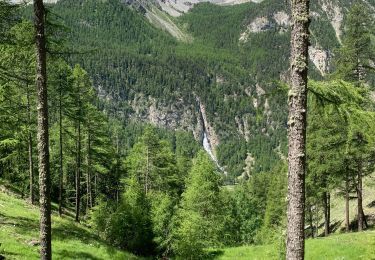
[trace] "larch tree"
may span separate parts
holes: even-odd
[[[51,210],[50,191],[51,181],[50,176],[49,153],[48,105],[46,60],[47,56],[45,30],[45,8],[42,0],[34,0],[34,25],[36,34],[35,38],[36,42],[36,77],[37,95],[38,99],[37,103],[38,119],[38,125],[37,136],[38,142],[39,164],[40,214],[40,243],[41,247],[40,254],[41,259],[48,260],[52,258],[51,233]]]
[[[337,70],[335,76],[353,83],[360,89],[374,81],[374,74],[375,68],[372,61],[375,56],[374,46],[371,39],[374,35],[373,31],[374,27],[374,22],[366,7],[362,4],[356,3],[350,9],[346,23],[343,45],[339,50],[337,54],[336,63]],[[365,160],[362,156],[362,151],[354,157],[360,158],[356,160],[356,175],[357,209],[358,230],[363,230],[363,224],[366,220],[363,211],[363,207],[362,180],[365,173],[366,163],[362,162]],[[355,135],[348,138],[352,140],[354,149],[348,157],[353,157],[353,151],[360,149],[365,149],[366,143],[362,137],[363,135],[361,128]]]
[[[341,79],[354,83],[358,86],[370,80],[370,75],[374,73],[375,68],[372,62],[375,56],[374,46],[371,39],[374,35],[374,20],[368,11],[368,8],[362,4],[356,3],[351,8],[346,21],[343,42],[343,44],[338,51],[336,59],[336,69],[335,76]]]
[[[288,163],[288,197],[287,220],[287,242],[286,259],[304,259],[304,220],[305,186],[306,158],[306,129],[307,107],[307,89],[309,30],[310,19],[309,18],[309,0],[291,0],[292,20],[291,45],[291,87],[288,95],[289,97],[288,138],[289,142]]]
[[[75,184],[76,188],[75,201],[75,220],[79,222],[81,206],[81,185],[82,161],[82,147],[83,131],[83,127],[86,122],[87,112],[87,108],[90,98],[92,95],[91,81],[86,71],[85,71],[78,65],[76,65],[73,70],[73,99],[75,104],[74,113],[74,117],[76,128],[76,155]]]

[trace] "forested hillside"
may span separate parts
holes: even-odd
[[[114,256],[119,258],[206,259],[238,256],[280,258],[303,260],[305,256],[335,257],[334,251],[319,254],[317,247],[340,246],[326,238],[321,244],[312,239],[333,233],[356,232],[356,251],[372,258],[374,254],[363,241],[365,229],[373,229],[375,140],[374,62],[375,58],[375,3],[368,1],[307,1],[243,1],[221,0],[184,2],[132,0],[65,0],[53,1],[33,0],[32,5],[17,1],[0,0],[0,193],[0,211],[0,259],[34,257],[48,260],[53,257],[101,259]],[[361,259],[362,255],[345,252],[339,256]],[[28,224],[31,232],[21,234]],[[340,236],[345,243],[351,235]],[[38,228],[40,232],[39,241],[35,236]],[[370,242],[374,232],[368,232]],[[34,211],[39,206],[40,216]],[[35,224],[39,216],[39,228]],[[88,246],[96,249],[91,253]]]
[[[205,131],[220,165],[224,165],[232,178],[242,174],[246,159],[254,158],[254,172],[270,170],[286,151],[286,94],[279,91],[277,81],[286,79],[288,67],[289,24],[288,5],[279,1],[266,1],[226,7],[205,3],[197,5],[187,14],[171,20],[192,39],[187,42],[182,42],[150,23],[138,8],[133,9],[117,1],[100,2],[96,1],[61,1],[51,10],[61,17],[70,30],[70,37],[74,51],[87,53],[79,55],[72,55],[72,62],[80,63],[90,74],[98,91],[103,105],[109,114],[115,114],[125,122],[148,122],[169,129],[180,129],[193,132],[196,140],[201,143]],[[332,68],[331,58],[340,41],[336,36],[340,36],[347,3],[340,1],[327,3],[323,1],[318,4],[314,3],[312,7],[314,11],[311,28],[313,34],[311,57],[317,65],[312,65],[312,77],[318,79]],[[150,4],[144,4],[145,10],[151,9]]]

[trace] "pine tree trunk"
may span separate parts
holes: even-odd
[[[292,0],[292,21],[291,48],[291,88],[289,94],[289,102],[288,135],[289,147],[288,162],[289,166],[288,171],[288,190],[287,229],[287,250],[286,255],[287,259],[293,260],[304,259],[304,218],[305,186],[306,158],[306,130],[307,96],[308,51],[309,37],[309,0]]]
[[[331,234],[330,233],[331,213],[331,202],[330,204],[331,200],[331,196],[329,192],[327,192],[327,232],[328,230],[327,235]]]
[[[323,198],[324,210],[324,232],[325,236],[328,236],[330,232],[330,215],[329,194],[328,192],[324,192]]]
[[[362,231],[363,229],[363,210],[362,191],[362,166],[360,161],[358,164],[358,165],[357,188],[357,196],[358,208],[357,206],[358,212],[357,211],[358,218],[358,231]]]
[[[312,206],[309,206],[309,220],[310,224],[311,236],[313,238],[315,237],[314,230],[313,215]]]
[[[91,178],[91,140],[90,129],[88,129],[87,149],[86,160],[87,167],[86,182],[87,193],[86,208],[87,213],[89,209],[92,208],[93,204],[92,197]]]
[[[94,183],[95,187],[94,192],[95,192],[94,196],[95,200],[94,198],[94,203],[95,203],[98,192],[98,177],[96,172],[95,171],[94,178]]]
[[[59,170],[59,206],[58,210],[59,212],[59,216],[62,216],[63,212],[63,143],[62,124],[62,90],[60,86],[60,91],[59,96],[60,94],[59,101],[59,161],[60,165]]]
[[[34,12],[35,16],[34,23],[36,34],[36,59],[37,63],[36,80],[38,103],[37,107],[38,115],[38,133],[39,173],[39,186],[40,194],[39,198],[40,202],[40,256],[42,260],[49,260],[52,258],[51,241],[51,211],[50,190],[51,182],[50,178],[49,155],[48,111],[47,81],[46,60],[46,49],[45,26],[45,12],[44,5],[42,0],[34,0]]]
[[[80,196],[81,198],[80,189],[81,167],[81,124],[82,123],[78,122],[77,131],[78,136],[77,137],[77,141],[76,170],[75,180],[76,186],[75,211],[75,219],[78,223],[79,222],[80,206]]]
[[[35,204],[34,184],[34,178],[33,167],[34,169],[33,160],[33,143],[31,129],[31,111],[30,98],[29,85],[26,85],[27,106],[28,126],[29,127],[28,134],[28,151],[29,171],[30,191],[30,200],[31,204]]]
[[[145,193],[147,196],[148,192],[148,187],[149,189],[148,185],[149,173],[150,168],[149,155],[149,147],[147,147],[147,152],[146,150],[147,155],[146,153],[147,166],[145,178]]]
[[[350,207],[349,200],[349,191],[346,191],[345,200],[345,224],[346,232],[349,232],[350,230],[350,211],[349,213],[350,208],[348,207]]]
[[[346,168],[347,174],[346,172],[345,187],[345,226],[346,232],[349,232],[350,230],[350,185],[349,178],[348,167]]]

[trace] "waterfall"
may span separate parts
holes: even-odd
[[[203,136],[203,145],[204,149],[208,154],[210,157],[215,163],[219,170],[220,169],[226,176],[227,174],[227,173],[222,166],[220,166],[217,159],[213,153],[210,142],[207,135],[206,131],[204,131]]]
[[[204,150],[208,153],[212,160],[216,162],[217,161],[214,155],[209,141],[207,135],[206,131],[204,131],[203,140],[203,144]]]
[[[212,149],[209,132],[207,129],[209,129],[209,127],[207,119],[205,113],[205,109],[198,96],[195,96],[196,98],[199,109],[200,119],[202,124],[203,132],[203,144],[202,144],[204,149],[208,154],[217,167],[220,171],[227,175],[227,173],[222,166],[220,166],[216,157]]]

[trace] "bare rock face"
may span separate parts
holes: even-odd
[[[290,25],[290,16],[284,11],[280,11],[273,14],[273,18],[279,27],[280,26],[285,27],[289,27]]]
[[[182,14],[187,12],[196,4],[204,2],[208,2],[220,5],[233,5],[245,3],[250,2],[259,3],[263,1],[264,0],[157,0],[158,3],[162,10],[166,12],[170,15],[176,17],[182,15]]]
[[[242,173],[238,178],[239,181],[245,181],[251,178],[256,161],[254,157],[253,157],[251,153],[249,153],[248,152],[247,157],[245,160],[245,166]]]
[[[133,100],[129,101],[129,104],[133,110],[131,117],[134,121],[138,121],[150,123],[157,126],[174,130],[184,130],[190,132],[192,132],[196,140],[200,140],[203,135],[203,124],[200,119],[200,114],[195,105],[193,104],[189,104],[183,100],[183,98],[176,99],[175,102],[167,104],[159,101],[152,97],[147,97],[142,94],[137,94]]]
[[[310,46],[309,49],[309,56],[310,60],[314,63],[315,67],[318,69],[322,76],[324,76],[329,72],[330,54],[329,52],[318,47]]]
[[[337,39],[341,44],[342,26],[344,18],[344,13],[342,9],[335,1],[329,0],[320,0],[321,7],[324,12],[325,12],[333,27],[335,31]]]
[[[262,16],[264,17],[258,17],[253,20],[246,28],[241,34],[239,40],[240,42],[245,43],[248,41],[251,34],[259,33],[273,29],[277,29],[279,33],[285,33],[288,29],[290,25],[290,16],[284,11],[280,11],[275,13],[271,16],[269,17]]]

